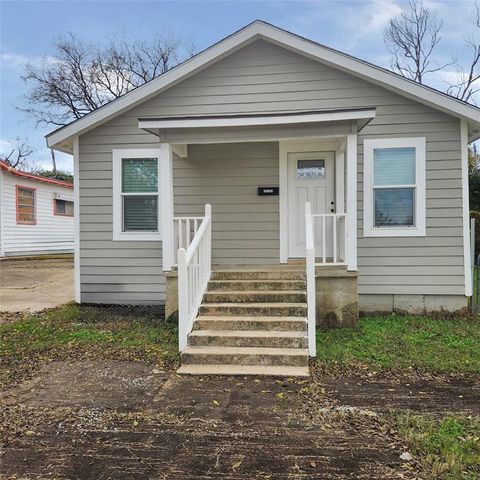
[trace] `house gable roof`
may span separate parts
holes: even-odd
[[[437,90],[405,78],[395,73],[315,42],[262,21],[257,20],[147,83],[114,100],[81,118],[46,135],[47,146],[71,153],[72,149],[72,138],[81,134],[101,124],[173,86],[260,38],[353,75],[446,113],[468,121],[472,141],[480,136],[480,109]]]
[[[73,189],[73,184],[69,182],[54,179],[33,174],[16,169],[11,166],[5,161],[0,159],[0,171],[5,171],[15,176],[30,180],[53,185],[66,188]]]

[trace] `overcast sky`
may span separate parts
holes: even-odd
[[[6,152],[9,146],[8,142],[18,136],[28,138],[35,151],[35,159],[46,168],[51,168],[50,155],[43,136],[53,128],[42,126],[36,127],[34,122],[15,109],[23,104],[23,96],[29,87],[20,80],[26,62],[38,63],[43,56],[53,54],[52,42],[70,31],[90,42],[103,42],[116,33],[123,31],[133,37],[148,38],[149,32],[169,29],[188,41],[193,41],[197,52],[256,19],[261,19],[345,52],[385,67],[390,67],[390,55],[383,41],[383,31],[389,19],[407,7],[407,1],[392,0],[279,1],[218,1],[214,2],[196,1],[98,1],[94,0],[72,1],[67,0],[49,1],[0,1],[1,33],[1,65],[0,88],[1,97],[0,136],[0,153]],[[439,63],[446,63],[454,56],[461,62],[468,62],[469,52],[464,45],[464,39],[474,31],[471,23],[473,2],[460,0],[425,0],[424,4],[444,21],[442,38],[436,59]],[[445,79],[454,73],[447,69],[444,73],[430,76],[429,82],[438,89],[446,89]],[[72,172],[71,156],[59,154],[59,167]]]

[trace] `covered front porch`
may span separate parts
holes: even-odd
[[[178,304],[180,332],[179,347],[183,351],[214,271],[229,269],[252,272],[289,271],[303,272],[305,277],[305,298],[309,355],[314,356],[315,323],[327,325],[330,320],[323,321],[326,314],[318,303],[318,283],[325,292],[325,278],[332,278],[331,285],[343,278],[356,289],[357,251],[356,243],[357,205],[357,134],[375,115],[375,109],[362,109],[253,115],[234,115],[140,119],[139,126],[158,136],[161,143],[161,163],[171,175],[160,182],[171,191],[172,209],[162,210],[163,248],[164,270],[167,276],[167,315]],[[339,297],[335,301],[342,312],[347,306]]]

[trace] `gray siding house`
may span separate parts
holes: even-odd
[[[179,309],[180,345],[186,364],[226,364],[202,351],[216,342],[198,326],[213,319],[279,318],[304,318],[305,339],[295,337],[293,348],[315,354],[312,341],[316,324],[350,325],[360,311],[392,311],[457,310],[465,307],[472,292],[468,205],[468,143],[480,137],[480,109],[393,73],[265,23],[256,21],[150,82],[47,136],[49,147],[74,154],[76,209],[76,298],[77,302],[115,304],[167,304],[167,314]],[[223,338],[222,348],[274,346],[252,335],[248,344]],[[305,364],[272,359],[272,368],[296,365],[297,369]]]

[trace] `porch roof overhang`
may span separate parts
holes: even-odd
[[[159,136],[167,130],[177,131],[183,129],[227,129],[233,127],[263,127],[286,126],[299,126],[303,125],[342,122],[356,122],[356,131],[363,129],[375,116],[376,111],[374,107],[369,108],[325,110],[301,111],[289,111],[269,113],[211,115],[158,117],[150,118],[139,118],[139,128]]]

